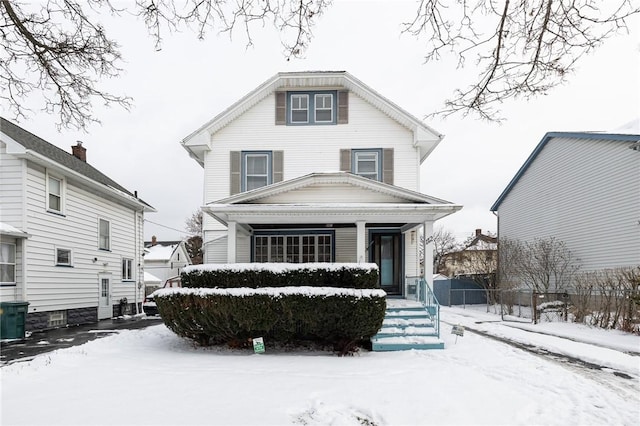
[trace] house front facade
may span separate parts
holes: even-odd
[[[0,297],[3,302],[27,302],[26,331],[93,322],[118,315],[124,307],[128,313],[136,313],[144,297],[143,280],[143,213],[155,211],[152,207],[93,167],[86,160],[86,149],[79,144],[72,147],[73,154],[66,152],[7,120],[0,119],[0,239],[1,248],[0,265]]]
[[[584,272],[618,268],[635,267],[640,266],[640,135],[632,134],[552,132],[546,134],[491,208],[498,215],[498,238],[532,242],[537,238],[554,238],[565,243],[574,258],[578,259]]]
[[[461,206],[423,194],[420,187],[420,166],[442,139],[441,135],[348,73],[340,72],[297,72],[277,74],[184,139],[181,144],[204,169],[204,263],[287,262],[375,262],[379,265],[381,285],[389,295],[406,295],[408,278],[420,276],[419,233],[432,234],[433,222],[458,210]],[[432,269],[423,273],[429,283],[432,279]]]

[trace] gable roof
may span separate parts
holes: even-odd
[[[180,142],[195,160],[204,166],[203,151],[208,149],[209,137],[202,138],[198,137],[204,133],[210,136],[223,128],[273,92],[284,89],[294,90],[315,89],[324,87],[339,88],[345,88],[359,96],[414,133],[414,145],[421,149],[421,163],[439,143],[444,136],[376,91],[345,71],[308,71],[306,72],[281,72],[272,77],[186,137]]]
[[[381,182],[354,174],[347,172],[315,172],[303,176],[262,187],[246,192],[242,192],[226,198],[210,203],[211,204],[245,204],[255,202],[263,198],[270,197],[279,194],[319,184],[327,185],[344,184],[400,198],[409,203],[446,204],[453,204],[451,202],[429,196],[425,194]]]
[[[128,199],[144,206],[144,211],[156,211],[153,207],[136,196],[88,163],[67,152],[5,119],[0,116],[0,131],[7,136],[13,141],[23,147],[25,151],[17,154],[31,154],[32,159],[56,164],[84,178],[100,185],[106,190],[111,189],[111,192],[120,192],[120,198],[123,194]]]
[[[506,187],[498,198],[491,207],[490,211],[496,212],[500,205],[537,157],[551,139],[558,138],[569,138],[589,140],[615,141],[624,142],[634,142],[638,144],[640,140],[640,135],[628,134],[601,133],[591,132],[547,132],[537,146]],[[633,148],[637,150],[640,149],[640,146]]]

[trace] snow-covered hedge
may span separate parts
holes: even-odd
[[[157,290],[154,295],[159,311],[166,325],[178,335],[191,339],[202,345],[226,343],[235,346],[245,346],[252,338],[263,337],[267,346],[275,342],[284,343],[311,341],[332,346],[342,353],[350,351],[359,340],[368,339],[378,331],[382,324],[386,307],[386,293],[381,290],[302,286],[304,287],[207,289],[201,288],[178,288]]]
[[[193,288],[253,288],[299,286],[371,289],[379,288],[378,281],[378,266],[374,263],[240,263],[236,264],[210,264],[189,266],[184,269],[181,275],[182,287]]]

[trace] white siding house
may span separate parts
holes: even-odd
[[[145,212],[155,211],[152,207],[119,185],[86,162],[86,150],[79,144],[73,147],[73,156],[5,119],[0,120],[0,237],[2,246],[0,296],[2,302],[29,302],[25,329],[32,330],[91,322],[117,315],[125,297],[129,312],[136,312],[144,296],[142,287],[143,217]]]
[[[547,133],[542,140],[491,208],[498,216],[498,239],[506,238],[529,241],[539,238],[553,237],[564,242],[573,255],[579,259],[584,271],[588,271],[640,265],[640,135],[591,133],[558,133]]]
[[[158,278],[162,283],[169,278],[179,275],[183,268],[191,264],[190,258],[185,246],[185,241],[159,242],[154,239],[151,243],[146,243],[144,258],[144,266],[145,272],[149,273]]]
[[[381,284],[389,294],[404,295],[406,277],[420,275],[418,250],[419,230],[431,235],[433,222],[458,210],[461,206],[423,194],[420,187],[419,170],[422,163],[443,138],[440,134],[346,72],[297,72],[277,74],[185,138],[181,144],[204,169],[204,263],[264,262],[376,262],[380,267]],[[432,281],[432,270],[423,272],[428,283]]]

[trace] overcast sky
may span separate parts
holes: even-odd
[[[193,33],[167,34],[161,51],[155,51],[153,40],[147,34],[143,23],[132,18],[100,17],[107,30],[122,46],[124,72],[120,78],[103,82],[102,86],[134,98],[134,108],[129,112],[116,107],[108,109],[97,104],[95,112],[103,124],[90,126],[87,133],[70,130],[56,131],[55,118],[39,112],[17,124],[67,151],[78,140],[83,141],[90,163],[156,208],[159,212],[146,215],[145,239],[173,240],[185,236],[185,221],[202,203],[203,170],[180,145],[181,140],[264,81],[280,71],[345,70],[420,119],[439,108],[456,87],[465,88],[476,73],[471,64],[463,71],[457,69],[453,57],[425,65],[423,43],[410,36],[400,34],[402,22],[410,21],[417,7],[414,1],[373,2],[338,0],[317,22],[312,43],[304,58],[286,61],[277,33],[269,28],[254,30],[254,46],[246,49],[246,37],[239,31],[230,42],[228,36],[210,33],[205,41],[199,41]],[[502,105],[506,121],[501,125],[485,123],[472,118],[427,119],[426,123],[445,135],[444,140],[423,164],[421,192],[465,206],[462,210],[436,223],[451,231],[462,240],[477,228],[493,232],[497,231],[496,218],[488,210],[547,131],[610,131],[640,116],[640,20],[633,20],[633,34],[610,39],[599,51],[582,61],[567,85],[556,89],[547,96],[531,101],[510,101]]]

